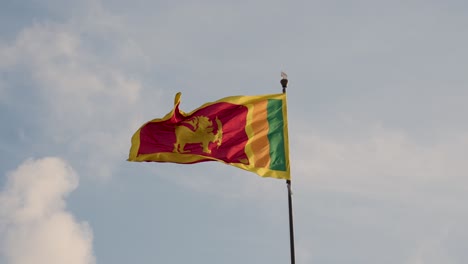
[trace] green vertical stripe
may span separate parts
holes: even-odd
[[[267,118],[269,126],[268,134],[268,138],[270,147],[270,169],[282,171],[286,171],[286,162],[285,147],[284,130],[283,109],[283,104],[282,100],[272,99],[268,99],[267,110],[268,113]]]

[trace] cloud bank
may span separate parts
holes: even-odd
[[[43,156],[43,149],[47,148],[49,153],[55,153],[68,160],[82,175],[104,177],[109,177],[118,163],[126,159],[131,136],[141,123],[151,118],[154,109],[158,107],[160,89],[153,85],[144,92],[145,96],[141,96],[144,86],[141,82],[141,76],[146,70],[146,57],[132,38],[121,32],[124,22],[105,11],[94,1],[89,1],[79,13],[61,22],[45,20],[36,21],[20,30],[10,39],[0,37],[0,102],[15,122],[15,127],[4,133],[26,143],[32,155]],[[20,160],[27,158],[20,153],[16,153]],[[82,162],[74,164],[78,157]]]
[[[0,259],[2,263],[17,264],[47,263],[52,264],[94,264],[95,260],[92,250],[92,231],[87,223],[78,221],[66,208],[65,197],[78,186],[78,176],[66,162],[58,158],[49,157],[41,159],[26,161],[15,170],[7,175],[7,181],[4,189],[0,194]]]
[[[463,263],[465,252],[462,245],[468,234],[465,230],[468,211],[464,202],[468,199],[467,188],[468,181],[465,176],[468,172],[468,167],[465,160],[468,141],[467,132],[461,131],[453,132],[451,136],[435,137],[423,139],[410,136],[405,130],[387,128],[376,125],[357,128],[350,124],[344,128],[348,135],[335,135],[308,127],[303,129],[293,140],[293,175],[297,212],[298,244],[304,247],[298,249],[298,255],[304,254],[303,259],[311,258],[316,261],[325,255],[339,263],[344,260],[326,251],[333,247],[341,256],[361,260],[353,263],[372,263],[374,259],[383,256],[387,247],[395,250],[394,254],[379,263],[406,263],[410,264],[449,263]],[[318,239],[309,239],[314,236],[327,237],[336,244],[324,244]],[[313,225],[306,221],[312,217],[317,220]],[[348,246],[353,241],[359,241],[359,245]]]
[[[369,126],[365,131],[352,136],[330,136],[310,129],[308,134],[297,134],[300,144],[294,147],[300,155],[294,161],[299,175],[310,175],[310,177],[297,180],[306,180],[313,190],[321,189],[338,191],[348,193],[358,193],[362,195],[409,201],[427,202],[428,196],[444,208],[446,204],[456,205],[460,196],[465,196],[467,181],[464,176],[468,171],[468,166],[463,158],[466,154],[466,149],[468,145],[468,138],[465,132],[459,131],[450,137],[434,138],[429,142],[421,142],[417,139],[410,136],[403,130],[387,129],[377,126]],[[449,193],[442,190],[451,188]],[[348,133],[356,133],[351,128]]]

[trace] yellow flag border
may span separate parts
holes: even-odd
[[[206,103],[192,111],[188,113],[180,111],[183,116],[189,116],[201,109],[217,103],[224,102],[240,105],[245,105],[248,109],[247,124],[245,129],[249,139],[247,143],[248,146],[252,138],[252,129],[249,120],[249,114],[251,115],[252,106],[257,102],[272,99],[282,100],[282,105],[284,128],[283,126],[286,162],[286,171],[272,170],[268,168],[259,168],[239,163],[227,163],[222,160],[212,157],[195,154],[183,154],[170,152],[166,152],[138,155],[138,151],[140,146],[140,130],[149,123],[166,121],[172,117],[176,108],[180,103],[181,94],[179,91],[175,96],[173,109],[162,118],[157,118],[145,123],[133,134],[131,141],[131,147],[127,161],[143,162],[147,161],[168,162],[183,164],[189,164],[201,161],[208,160],[218,161],[238,168],[253,172],[262,177],[269,177],[290,180],[289,147],[288,130],[287,113],[286,94],[270,94],[254,96],[232,96],[223,98],[213,102]],[[250,162],[254,155],[253,150],[245,150]]]

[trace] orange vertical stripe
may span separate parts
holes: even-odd
[[[267,100],[265,100],[254,104],[253,109],[253,118],[251,126],[253,130],[253,137],[251,145],[254,156],[254,166],[258,168],[268,168],[270,163],[270,150],[268,138],[268,134],[267,109]]]

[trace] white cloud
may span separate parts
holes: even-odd
[[[468,178],[468,166],[465,159],[468,153],[468,133],[459,130],[436,137],[414,138],[401,129],[378,126],[348,124],[340,133],[329,133],[307,126],[291,133],[292,149],[292,168],[297,227],[300,231],[298,244],[303,246],[299,253],[309,252],[312,262],[324,257],[335,258],[327,251],[329,244],[322,246],[321,241],[330,241],[330,236],[341,242],[334,247],[343,257],[372,259],[378,257],[380,252],[386,250],[386,245],[394,247],[393,256],[385,256],[388,263],[426,264],[435,263],[457,263],[466,258],[466,250],[458,245],[468,238],[465,231],[468,212],[465,202],[468,198]],[[352,241],[360,241],[357,247],[350,251],[343,245]],[[311,227],[310,221],[315,222]]]
[[[66,208],[65,197],[78,186],[78,177],[71,167],[61,159],[48,157],[42,159],[26,161],[14,171],[9,173],[5,189],[0,194],[0,256],[9,264],[28,264],[37,263],[60,264],[66,263],[75,264],[91,264],[95,262],[92,250],[92,232],[87,222],[79,222]]]
[[[348,135],[328,135],[306,128],[305,133],[297,133],[294,142],[292,162],[297,181],[311,189],[330,190],[378,197],[397,198],[402,200],[423,202],[419,194],[426,194],[438,199],[438,202],[456,202],[460,195],[464,195],[468,181],[463,175],[468,174],[468,165],[463,159],[468,153],[468,135],[462,131],[436,138],[431,141],[421,142],[409,136],[401,130],[370,126],[358,134],[351,128],[347,131]],[[448,186],[454,186],[451,192],[441,191]]]
[[[445,229],[443,233],[433,237],[426,239],[422,240],[407,261],[406,264],[432,264],[443,263],[448,264],[459,263],[453,259],[447,249],[446,242],[448,235],[448,229]]]
[[[122,161],[126,159],[131,136],[138,125],[145,121],[141,114],[148,108],[153,110],[159,101],[160,90],[156,87],[145,91],[145,97],[141,97],[142,87],[136,68],[145,69],[145,58],[133,40],[120,32],[120,28],[123,24],[120,20],[101,9],[97,3],[89,2],[89,9],[85,9],[83,17],[93,17],[90,23],[77,16],[64,23],[46,22],[36,23],[20,31],[12,43],[0,43],[0,69],[9,72],[15,72],[9,78],[9,82],[3,84],[0,78],[0,99],[8,96],[21,101],[26,100],[21,94],[32,94],[34,98],[32,102],[40,112],[27,113],[27,119],[38,120],[39,125],[34,132],[30,129],[23,135],[26,139],[43,135],[40,141],[64,154],[65,157],[73,157],[75,161],[78,154],[85,161],[78,165],[87,168],[86,175],[109,176],[117,160]],[[15,82],[26,82],[17,89]],[[22,102],[29,106],[31,102]]]
[[[54,24],[37,24],[23,30],[18,36],[15,43],[5,50],[4,56],[10,65],[18,65],[25,68],[26,73],[30,74],[39,91],[53,115],[54,121],[66,122],[67,127],[78,118],[91,118],[97,114],[108,113],[120,106],[132,106],[139,98],[140,83],[125,74],[123,69],[110,65],[106,61],[102,60],[85,47],[87,43],[83,43],[81,32],[72,29],[66,25]],[[100,105],[100,101],[105,99],[109,100]]]

